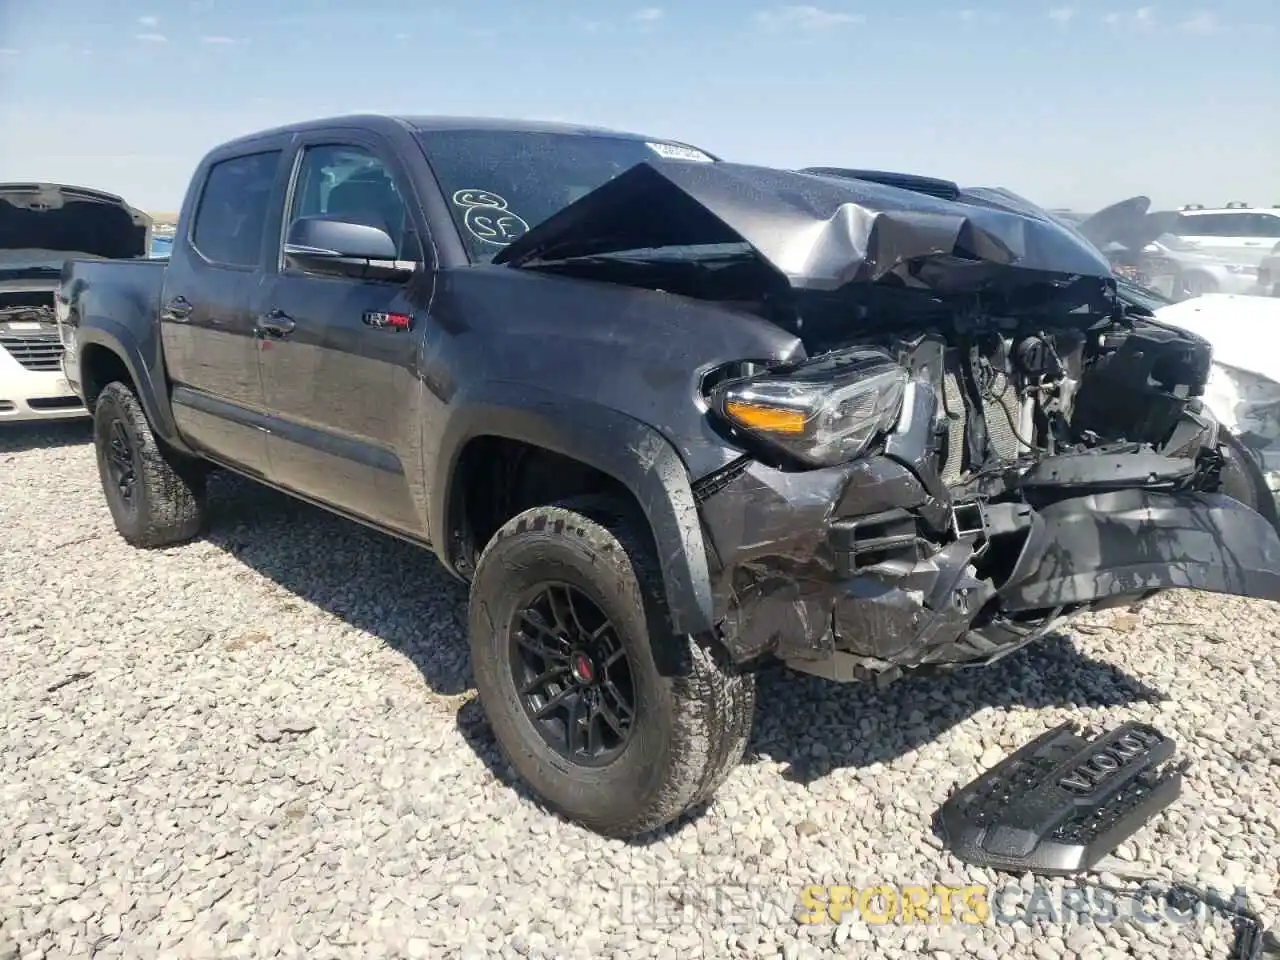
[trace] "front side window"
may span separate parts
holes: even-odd
[[[305,149],[295,182],[288,220],[290,224],[300,217],[327,216],[384,229],[396,244],[398,259],[416,262],[423,260],[421,246],[409,208],[386,165],[371,152],[361,147],[342,145],[318,145]]]
[[[1180,218],[1179,233],[1183,236],[1214,236],[1225,235],[1222,228],[1221,215],[1213,214],[1202,214],[1198,215],[1184,215]]]
[[[216,163],[210,167],[195,215],[190,243],[203,257],[216,264],[245,267],[256,266],[260,263],[264,230],[281,154],[278,150],[236,157]]]
[[[645,141],[609,135],[493,130],[439,130],[422,132],[417,136],[441,187],[455,223],[473,262],[488,262],[506,246],[570,204],[643,161],[666,158],[708,162],[712,157],[684,144]]]

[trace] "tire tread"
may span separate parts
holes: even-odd
[[[95,420],[114,410],[126,420],[138,444],[137,495],[142,497],[135,523],[123,523],[116,517],[117,530],[128,543],[139,548],[155,548],[179,544],[197,536],[203,525],[205,513],[205,477],[198,471],[184,469],[158,444],[136,395],[128,385],[115,380],[102,389],[95,406]],[[105,492],[109,481],[104,471],[102,478]],[[95,437],[101,427],[95,422]]]

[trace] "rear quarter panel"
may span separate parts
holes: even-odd
[[[124,365],[156,435],[181,449],[185,449],[173,426],[159,337],[158,307],[164,279],[165,261],[140,259],[111,261],[71,260],[64,265],[57,306],[60,329],[65,348],[64,371],[74,391],[91,407],[105,383],[105,371],[112,369],[107,353]]]

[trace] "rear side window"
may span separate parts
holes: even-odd
[[[195,217],[191,241],[194,248],[205,258],[214,263],[233,266],[255,266],[260,262],[263,236],[272,191],[282,151],[277,150],[237,157],[219,162],[210,167]]]
[[[1261,213],[1256,213],[1251,216],[1251,224],[1252,228],[1249,233],[1250,236],[1272,239],[1280,239],[1280,215]]]

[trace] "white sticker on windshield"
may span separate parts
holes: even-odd
[[[478,240],[500,246],[505,246],[527,233],[530,227],[523,219],[508,209],[506,199],[489,191],[474,189],[457,190],[453,196],[454,205],[465,208],[464,223],[468,231]]]
[[[714,162],[713,158],[707,154],[695,148],[680,144],[657,142],[646,142],[646,146],[665,159],[682,160],[698,162]]]

